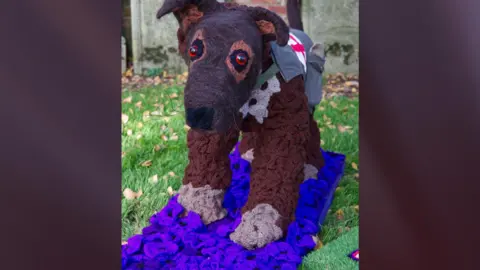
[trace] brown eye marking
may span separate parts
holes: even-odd
[[[228,68],[235,78],[238,83],[244,80],[249,71],[252,64],[254,58],[254,54],[250,46],[241,40],[232,44],[229,54],[226,59],[225,62]]]
[[[190,58],[192,64],[195,62],[204,58],[207,52],[207,48],[205,43],[204,40],[204,33],[203,29],[199,29],[194,35],[192,39],[192,41],[187,51],[188,58]]]

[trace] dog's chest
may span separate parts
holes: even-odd
[[[239,109],[245,119],[249,114],[255,118],[258,123],[263,123],[264,119],[268,117],[268,106],[270,102],[271,96],[276,93],[280,92],[281,88],[280,82],[275,75],[266,82],[259,88],[253,90],[251,95],[248,101]]]

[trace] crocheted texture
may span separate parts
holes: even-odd
[[[186,269],[190,270],[203,269],[296,269],[301,262],[303,257],[314,248],[315,244],[312,238],[318,232],[333,198],[333,194],[343,173],[345,155],[322,151],[325,162],[325,166],[317,173],[318,180],[310,179],[304,182],[300,188],[300,195],[296,210],[296,220],[290,224],[286,237],[255,250],[248,250],[230,240],[229,236],[235,229],[241,221],[241,208],[246,202],[249,191],[249,185],[250,163],[241,159],[237,144],[236,150],[230,155],[233,174],[231,184],[226,193],[223,204],[228,213],[225,218],[205,226],[198,214],[191,212],[183,216],[185,210],[177,201],[177,196],[173,197],[161,211],[151,217],[149,226],[143,229],[143,234],[132,236],[122,248],[122,269]]]

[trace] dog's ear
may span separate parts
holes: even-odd
[[[282,18],[275,13],[267,9],[260,7],[248,7],[246,10],[253,18],[255,20],[260,31],[264,35],[273,35],[276,37],[276,41],[279,46],[283,46],[287,45],[289,38],[289,27]]]
[[[215,11],[219,8],[219,3],[215,0],[165,0],[161,8],[157,12],[157,20],[168,14],[173,12],[175,16],[179,23],[180,28],[186,33],[191,25],[199,22],[202,17],[207,13]]]

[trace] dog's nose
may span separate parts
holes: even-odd
[[[211,130],[212,128],[213,121],[214,115],[215,112],[213,108],[205,107],[202,107],[198,108],[187,108],[186,113],[187,123],[191,128],[195,128],[205,130]]]

